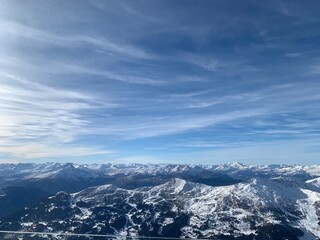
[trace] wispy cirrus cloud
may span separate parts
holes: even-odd
[[[148,161],[142,156],[150,156],[153,161],[162,161],[163,148],[172,158],[177,148],[188,153],[190,149],[211,149],[229,150],[229,146],[242,149],[236,152],[252,151],[258,157],[257,147],[249,148],[250,144],[261,141],[266,144],[258,148],[272,149],[266,143],[287,139],[296,140],[316,138],[318,133],[320,86],[316,78],[318,74],[318,27],[320,20],[315,7],[302,8],[298,1],[288,4],[282,1],[263,4],[250,1],[238,2],[228,1],[200,2],[187,1],[184,5],[170,1],[153,2],[141,1],[133,3],[126,1],[112,1],[107,4],[99,1],[79,2],[76,7],[73,2],[58,0],[59,4],[50,2],[24,4],[7,1],[0,3],[0,153],[12,156],[31,159],[36,158],[73,156],[79,152],[86,156],[108,154],[111,150],[124,153],[114,158],[119,160]],[[144,149],[153,149],[156,154],[142,153]],[[230,155],[221,152],[221,157],[232,159]],[[286,142],[278,142],[288,147]],[[240,143],[247,144],[245,149]],[[199,139],[194,142],[187,139]]]
[[[90,124],[90,120],[84,118],[81,114],[82,111],[90,111],[93,109],[109,109],[118,106],[114,103],[108,103],[79,92],[53,88],[8,74],[2,72],[0,84],[0,103],[1,109],[0,134],[1,138],[0,147],[0,152],[11,154],[18,157],[25,157],[29,158],[32,156],[37,157],[54,156],[71,155],[75,155],[89,153],[94,154],[103,154],[108,151],[97,151],[89,147],[83,148],[71,147],[49,147],[53,144],[72,142],[79,136],[79,131]]]
[[[51,32],[33,27],[28,26],[20,23],[4,20],[0,20],[0,27],[2,30],[0,34],[1,37],[11,37],[23,39],[28,39],[37,42],[44,43],[51,46],[58,46],[70,48],[79,48],[83,47],[87,45],[91,46],[111,54],[111,56],[119,57],[121,59],[125,59],[125,57],[135,58],[150,59],[156,58],[156,56],[149,53],[140,48],[125,43],[121,43],[104,38],[100,36],[93,36],[81,34],[62,34]]]
[[[169,135],[182,133],[199,130],[207,127],[248,118],[258,117],[268,113],[266,109],[249,109],[251,110],[235,111],[231,111],[227,113],[220,113],[208,115],[209,114],[198,115],[200,114],[185,116],[179,115],[163,117],[143,117],[141,116],[126,118],[125,121],[119,122],[113,121],[108,128],[101,127],[99,128],[92,128],[83,132],[86,134],[97,134],[108,135],[126,140],[146,138]]]
[[[290,164],[301,164],[301,160],[302,158],[305,164],[318,164],[317,160],[319,153],[318,148],[319,150],[318,137],[313,139],[287,140],[276,140],[268,142],[253,142],[241,143],[237,146],[233,143],[231,147],[220,148],[213,150],[202,151],[202,152],[197,151],[190,153],[188,158],[192,163],[192,158],[196,157],[198,161],[204,163],[208,161],[218,164],[224,162],[224,159],[229,159],[232,161],[245,162],[251,164],[277,164],[288,161],[290,158]],[[176,157],[177,161],[182,160],[181,156],[177,155]],[[263,153],[273,153],[271,154],[260,154]]]
[[[160,80],[154,79],[151,77],[138,76],[134,76],[134,74],[123,73],[123,72],[118,73],[114,71],[102,70],[76,65],[63,63],[57,63],[57,66],[62,73],[68,73],[92,75],[99,76],[107,79],[124,82],[127,83],[142,84],[151,85],[161,85],[165,84],[165,82]]]
[[[51,145],[40,143],[26,143],[18,145],[10,145],[0,146],[0,151],[2,154],[4,153],[9,155],[9,157],[14,158],[28,160],[28,159],[55,158],[84,157],[98,155],[111,155],[115,153],[114,151],[108,151],[104,149],[91,147],[75,146],[67,146],[55,145],[51,144]]]
[[[314,64],[309,67],[309,71],[307,71],[307,74],[316,75],[320,74],[320,63],[318,64]]]
[[[196,66],[200,67],[209,71],[215,72],[216,71],[222,67],[221,61],[218,60],[213,58],[214,57],[203,57],[195,55],[185,54],[182,58],[187,62]]]
[[[303,139],[277,140],[266,142],[249,141],[245,142],[244,141],[231,143],[225,142],[217,142],[196,140],[185,141],[175,145],[165,147],[165,152],[172,147],[179,150],[174,153],[164,153],[160,157],[153,153],[154,149],[150,152],[146,152],[146,154],[133,157],[127,157],[119,159],[115,158],[113,160],[117,162],[136,163],[152,163],[156,162],[161,163],[168,163],[167,159],[170,158],[170,163],[183,164],[223,164],[227,158],[229,162],[242,162],[248,164],[264,165],[271,164],[280,164],[284,163],[289,164],[302,164],[301,159],[303,159],[303,164],[318,164],[317,160],[319,153],[319,138],[313,138],[311,139]],[[291,162],[287,162],[289,158]]]

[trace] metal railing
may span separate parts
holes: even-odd
[[[55,233],[51,232],[37,232],[15,231],[4,231],[0,230],[0,239],[3,240],[181,240],[181,238],[173,237],[163,237],[141,236],[117,235],[107,234],[109,235],[97,234],[85,234],[67,233],[59,232]],[[207,239],[196,239],[199,240],[209,240]],[[185,238],[189,240],[193,238]]]

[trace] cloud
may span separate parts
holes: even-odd
[[[25,143],[20,145],[14,145],[0,146],[0,152],[8,154],[12,157],[23,159],[27,159],[50,158],[54,158],[77,157],[82,157],[98,155],[107,155],[114,154],[114,152],[92,147],[67,146],[55,145],[51,144],[50,146],[44,144],[38,143],[39,144],[31,143]]]
[[[162,136],[183,133],[190,131],[194,131],[211,126],[213,126],[246,118],[250,118],[259,116],[269,113],[264,109],[250,109],[252,110],[237,111],[219,114],[209,114],[188,116],[156,117],[143,117],[143,120],[139,117],[135,118],[126,118],[125,121],[119,122],[114,121],[108,124],[108,128],[92,128],[84,131],[83,134],[102,134],[107,136],[111,136],[126,140]]]
[[[1,72],[0,91],[0,103],[1,111],[0,115],[1,119],[0,124],[0,153],[6,156],[6,162],[16,161],[12,158],[27,159],[50,158],[77,157],[100,155],[108,155],[114,152],[90,145],[85,147],[66,144],[67,143],[76,141],[81,135],[81,130],[90,126],[91,121],[84,116],[83,113],[101,109],[106,110],[118,107],[118,104],[110,102],[82,93],[74,91],[54,88],[9,74]]]
[[[152,55],[137,47],[133,46],[129,44],[116,42],[99,36],[92,36],[81,33],[79,34],[61,34],[37,29],[37,28],[24,25],[23,24],[2,19],[0,22],[0,27],[2,30],[0,36],[1,37],[0,42],[5,38],[15,37],[20,38],[20,42],[24,39],[28,39],[36,42],[45,43],[52,46],[59,46],[69,48],[80,48],[85,46],[83,45],[89,45],[108,53],[114,54],[121,59],[124,59],[125,57],[134,58],[149,59],[153,59],[157,56]]]
[[[280,164],[284,163],[305,165],[318,164],[319,160],[319,138],[313,138],[311,139],[302,139],[276,140],[265,142],[254,141],[226,142],[217,142],[198,140],[184,141],[179,144],[168,146],[169,148],[159,154],[142,155],[130,157],[118,158],[113,158],[113,162],[124,163],[160,163],[191,164],[220,164],[228,162],[240,162],[246,164],[264,165],[273,164]],[[173,147],[179,151],[169,152],[170,147]]]
[[[133,156],[117,158],[114,158],[110,160],[108,158],[108,162],[121,163],[125,164],[136,163],[142,164],[163,163],[168,163],[168,159],[164,159],[160,157],[151,156],[145,155],[140,155],[136,156]]]
[[[180,143],[178,143],[174,146],[185,148],[221,148],[232,147],[230,146],[234,144],[228,143],[219,143],[210,141],[198,140],[193,140],[189,141],[185,140]]]
[[[252,141],[245,143],[239,143],[239,147],[232,143],[231,147],[219,148],[212,150],[189,152],[186,158],[186,155],[176,154],[175,157],[176,161],[191,162],[196,158],[198,163],[203,163],[220,164],[220,163],[237,161],[248,164],[277,164],[281,163],[300,164],[317,164],[319,160],[319,139],[309,139],[297,140],[291,139],[293,140],[278,140],[266,142],[258,142]]]
[[[290,53],[286,53],[285,56],[291,58],[301,57],[303,54],[304,53],[296,52],[288,52]]]
[[[66,72],[78,74],[83,74],[100,76],[108,79],[129,83],[139,84],[154,85],[163,85],[164,83],[163,81],[152,79],[151,77],[135,76],[132,74],[127,74],[122,72],[118,73],[116,73],[113,71],[104,70],[100,70],[72,64],[58,63],[57,62],[57,66],[60,70],[60,72]]]
[[[318,72],[318,27],[319,17],[314,8],[302,8],[299,2],[287,4],[273,2],[264,4],[248,1],[236,3],[230,1],[190,3],[184,6],[169,1],[132,3],[113,0],[107,4],[93,0],[87,3],[78,3],[76,9],[72,3],[63,1],[59,4],[45,3],[41,5],[2,3],[0,9],[0,109],[0,147],[13,155],[27,158],[50,155],[61,147],[65,155],[72,155],[72,150],[93,154],[103,151],[98,146],[108,149],[109,145],[124,151],[123,157],[130,154],[129,145],[140,142],[139,148],[160,149],[164,144],[169,153],[177,147],[176,139],[192,136],[202,139],[210,135],[208,141],[193,142],[189,147],[198,148],[222,147],[219,143],[231,145],[235,142],[262,139],[268,141],[280,138],[313,138],[318,134],[319,104],[320,85],[316,79]]]
[[[300,130],[299,132],[299,130],[285,129],[267,129],[269,130],[254,131],[253,133],[267,134],[276,135],[281,135],[294,134],[298,135],[306,133],[305,132]]]
[[[182,57],[185,61],[189,63],[210,71],[214,72],[221,68],[222,66],[221,62],[218,60],[213,58],[200,56],[198,55],[192,54],[194,55],[188,54],[184,54]]]
[[[0,103],[1,111],[0,115],[1,119],[0,124],[0,153],[10,156],[5,160],[10,162],[15,161],[13,158],[26,159],[74,157],[111,154],[112,151],[90,146],[85,147],[81,146],[67,145],[66,143],[75,141],[79,136],[80,130],[89,126],[91,122],[82,115],[84,111],[91,111],[94,109],[108,109],[116,107],[116,104],[104,102],[91,96],[78,92],[62,89],[53,88],[8,74],[2,72],[0,84]]]
[[[307,75],[308,74],[314,75],[312,74],[316,75],[320,74],[320,64],[316,64],[312,65],[309,69],[309,71],[307,71]]]
[[[67,90],[61,90],[36,83],[12,75],[1,73],[2,82],[0,80],[0,103],[1,109],[0,135],[6,138],[8,142],[13,142],[20,139],[37,140],[49,140],[61,142],[69,142],[77,138],[79,130],[84,128],[90,124],[90,120],[86,119],[82,116],[83,111],[91,111],[94,109],[109,109],[118,106],[113,103],[108,103],[79,92]]]

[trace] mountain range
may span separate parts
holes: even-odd
[[[192,238],[234,239],[320,239],[320,165],[309,166],[289,165],[269,165],[263,166],[235,163],[216,165],[130,164],[96,164],[88,165],[48,163],[44,164],[0,164],[0,230],[108,234],[139,236]],[[10,235],[3,234],[2,240]]]

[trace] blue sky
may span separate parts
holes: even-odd
[[[315,164],[320,162],[320,27],[320,1],[249,1],[208,0],[100,1],[23,1],[7,0],[0,3],[0,162],[44,162],[48,161],[88,163],[97,162],[132,163],[169,163],[214,164],[237,161],[250,164],[288,163],[293,164]]]

